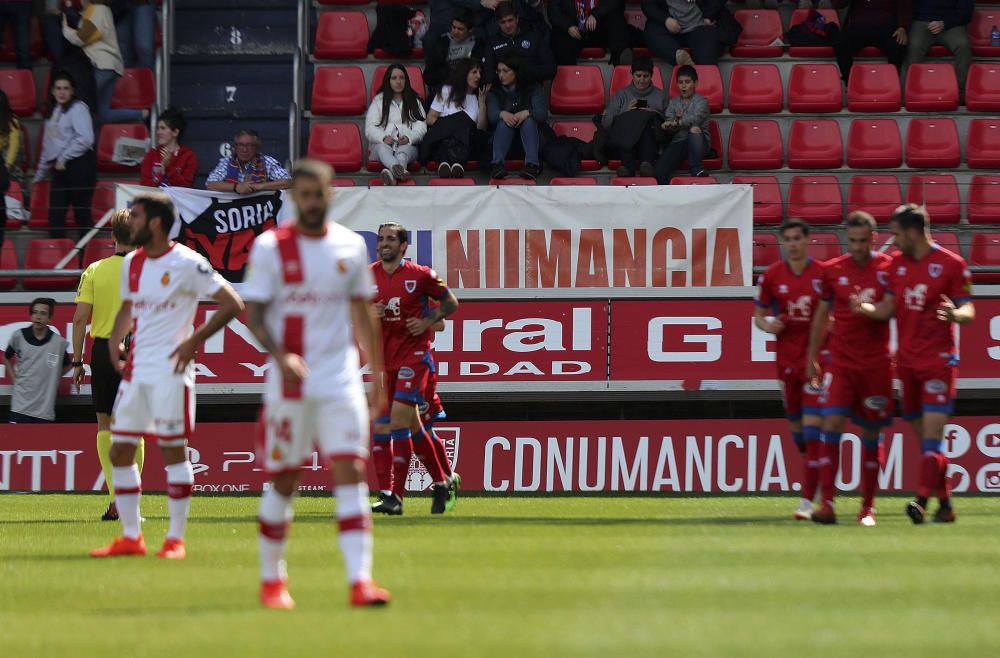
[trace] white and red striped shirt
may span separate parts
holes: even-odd
[[[285,350],[301,355],[308,365],[309,375],[298,390],[285,386],[278,369],[272,361],[267,372],[265,399],[300,398],[336,399],[363,394],[359,355],[354,338],[350,313],[350,301],[373,298],[374,283],[368,269],[366,248],[363,239],[354,232],[338,224],[328,224],[324,235],[313,237],[300,234],[294,226],[283,226],[264,233],[255,240],[250,256],[248,272],[241,291],[245,300],[267,305],[264,319],[271,335]]]

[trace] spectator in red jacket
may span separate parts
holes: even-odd
[[[156,147],[149,150],[141,162],[141,185],[151,187],[193,187],[195,174],[197,167],[197,159],[193,150],[179,143],[187,122],[181,112],[169,107],[158,118],[156,130]]]

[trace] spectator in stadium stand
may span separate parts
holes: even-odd
[[[522,60],[515,55],[507,54],[498,64],[497,72],[499,83],[493,86],[487,98],[487,112],[489,124],[494,130],[492,146],[491,178],[502,179],[507,176],[505,161],[510,153],[515,137],[519,138],[523,150],[525,163],[519,177],[531,180],[536,179],[540,172],[540,126],[546,121],[548,113],[546,98],[540,84],[534,81],[520,82],[519,76],[524,67]]]
[[[696,64],[717,64],[723,46],[735,43],[742,29],[727,8],[724,0],[642,0],[641,7],[648,19],[644,31],[645,42],[656,56],[676,65]],[[690,55],[684,48],[691,49]]]
[[[455,62],[449,80],[433,98],[426,121],[429,128],[421,146],[420,154],[423,161],[439,161],[438,174],[444,178],[461,178],[465,176],[465,167],[483,140],[482,133],[487,127],[486,97],[492,86],[488,84],[481,89],[482,66],[478,61],[468,59]]]
[[[149,150],[144,157],[140,169],[141,173],[140,184],[149,187],[193,187],[195,174],[197,169],[197,158],[195,152],[190,148],[179,143],[187,124],[183,114],[176,109],[168,108],[158,117],[155,134],[156,147]]]
[[[83,228],[92,226],[91,205],[96,179],[96,155],[94,149],[94,136],[93,123],[89,108],[84,102],[75,98],[75,85],[72,76],[64,72],[57,72],[52,77],[50,106],[51,110],[44,127],[42,147],[33,182],[41,182],[51,173],[51,183],[49,203],[49,224],[51,236],[57,238],[65,237],[66,213],[73,206],[77,226]]]
[[[610,65],[631,64],[632,52],[628,47],[628,28],[624,13],[625,5],[624,0],[552,0],[549,4],[549,17],[553,27],[551,35],[552,48],[557,65],[575,65],[580,51],[586,47],[601,47],[610,50]]]
[[[126,66],[133,67],[154,68],[154,60],[156,33],[156,0],[118,0],[114,4],[115,25],[122,58]]]
[[[31,325],[12,333],[3,356],[3,361],[7,374],[13,385],[9,422],[13,424],[50,423],[55,421],[55,404],[60,378],[70,369],[72,358],[67,350],[68,342],[48,327],[54,313],[55,301],[49,298],[36,298],[29,306]]]
[[[496,8],[499,0],[429,0],[429,18],[428,27],[423,39],[423,43],[436,45],[438,38],[447,34],[452,26],[452,19],[460,13],[464,13],[470,22],[470,27],[480,35],[485,32],[479,28],[488,20],[492,11]],[[425,48],[425,67],[431,67],[432,61],[433,48]]]
[[[630,177],[635,175],[637,160],[639,175],[646,177],[655,177],[653,165],[657,158],[656,124],[661,121],[668,101],[667,93],[652,84],[653,62],[647,57],[638,57],[631,63],[632,83],[616,92],[606,108],[602,118],[603,127],[609,132],[608,145],[623,162],[615,174],[621,177]]]
[[[260,154],[260,138],[258,133],[251,129],[246,128],[238,130],[234,138],[232,155],[222,157],[216,167],[208,176],[206,188],[211,191],[230,192],[243,195],[264,191],[286,189],[291,183],[289,172],[273,157]]]
[[[34,10],[34,0],[8,0],[0,4],[0,43],[6,36],[5,25],[12,24],[11,34],[14,42],[14,47],[17,69],[32,69],[32,62],[30,40],[30,23]]]
[[[12,180],[20,179],[16,167],[20,150],[21,132],[20,122],[13,112],[6,94],[0,90],[0,249],[4,242],[7,217],[4,196],[9,188]]]
[[[486,46],[485,38],[476,34],[471,13],[464,9],[457,10],[452,20],[450,32],[440,36],[429,46],[423,78],[432,93],[436,93],[447,80],[452,66],[457,61],[470,58],[482,62]]]
[[[833,0],[832,8],[839,9],[849,7],[834,47],[842,79],[848,81],[855,53],[868,46],[877,46],[899,70],[902,66],[908,40],[906,27],[910,25],[912,6],[910,0],[867,0],[855,2],[848,0]]]
[[[555,77],[556,67],[548,41],[540,32],[530,29],[522,29],[519,25],[519,18],[514,3],[509,0],[505,0],[497,5],[495,12],[496,21],[500,32],[491,38],[486,50],[486,61],[484,68],[488,82],[496,82],[497,63],[509,55],[513,54],[518,56],[522,63],[520,72],[521,84],[542,83]]]
[[[953,55],[961,102],[964,106],[964,93],[967,74],[972,58],[972,51],[966,28],[973,16],[975,5],[974,0],[915,0],[913,4],[913,20],[908,37],[907,64],[919,63],[923,61],[930,46],[937,43],[948,48]]]
[[[150,113],[148,109],[110,108],[115,86],[124,69],[111,9],[106,4],[107,0],[82,0],[83,10],[80,15],[79,21],[74,27],[69,24],[66,14],[63,15],[63,35],[68,42],[82,48],[93,66],[97,88],[97,116],[102,123],[131,123],[147,121]]]
[[[62,12],[63,14],[62,0],[45,0],[45,8],[42,23],[42,28],[46,44],[55,61],[59,61],[61,59],[66,42],[62,35]]]
[[[665,119],[660,128],[671,134],[670,141],[663,151],[655,165],[656,178],[660,184],[668,184],[673,173],[678,170],[684,159],[689,161],[690,175],[698,177],[706,175],[701,162],[709,148],[709,122],[710,112],[708,99],[696,93],[698,77],[696,69],[692,66],[683,66],[678,68],[676,78],[679,96],[670,99],[664,112]]]
[[[369,151],[384,167],[380,175],[384,184],[390,186],[408,179],[407,165],[418,157],[417,146],[428,130],[420,97],[411,85],[408,73],[402,64],[392,63],[386,70],[379,93],[375,95],[367,111],[365,123],[365,134],[370,143]]]

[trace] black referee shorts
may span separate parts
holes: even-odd
[[[110,360],[109,343],[108,339],[95,338],[91,358],[91,377],[92,397],[94,408],[97,413],[111,414],[121,379],[120,375],[112,366]]]

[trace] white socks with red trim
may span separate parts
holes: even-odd
[[[263,493],[258,518],[261,580],[266,583],[287,580],[286,563],[284,557],[287,544],[287,535],[293,515],[292,498],[283,496],[274,489],[269,489]]]
[[[140,536],[139,513],[141,490],[141,481],[138,467],[135,463],[126,467],[112,467],[112,478],[116,491],[116,505],[121,523],[124,536],[134,540]]]
[[[168,506],[170,522],[167,538],[183,540],[185,529],[190,507],[192,488],[194,479],[193,468],[189,460],[179,463],[166,466],[167,480]]]
[[[371,511],[368,502],[369,491],[366,482],[337,486],[334,490],[337,504],[336,508],[339,530],[339,541],[344,560],[348,581],[353,584],[359,581],[370,581],[372,577],[372,552]]]

